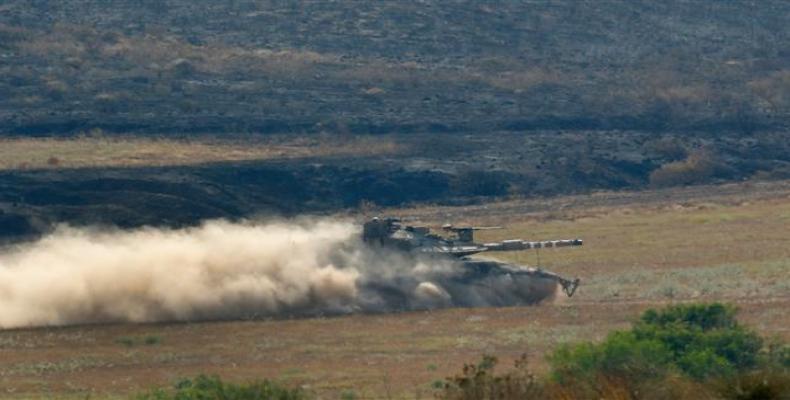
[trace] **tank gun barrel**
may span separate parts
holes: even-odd
[[[554,248],[567,247],[582,246],[584,242],[580,239],[553,240],[545,241],[525,241],[516,239],[514,240],[506,240],[498,242],[484,243],[483,245],[486,249],[486,251],[509,251],[524,250],[546,248]]]
[[[499,230],[504,228],[501,226],[474,226],[460,227],[456,227],[451,224],[446,224],[442,226],[443,230],[447,231],[456,232],[468,230],[474,231],[483,230]]]

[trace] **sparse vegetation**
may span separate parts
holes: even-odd
[[[773,348],[761,353],[763,341],[756,333],[739,325],[735,318],[735,309],[731,306],[714,303],[677,305],[658,310],[648,309],[629,331],[617,331],[610,333],[602,343],[583,342],[562,345],[551,355],[552,375],[551,380],[538,380],[526,367],[526,355],[516,361],[512,371],[501,374],[495,372],[496,358],[487,356],[477,365],[465,365],[461,374],[448,378],[439,398],[451,400],[494,399],[510,400],[530,398],[540,399],[593,398],[656,399],[672,398],[783,399],[790,395],[790,370],[784,364],[773,359]]]
[[[474,170],[463,173],[456,178],[456,184],[458,188],[458,192],[470,196],[485,196],[489,197],[498,196],[502,196],[508,193],[509,185],[506,174],[479,170]]]
[[[692,303],[645,310],[629,331],[612,331],[602,343],[584,342],[561,345],[551,356],[551,376],[542,376],[530,371],[527,353],[514,360],[514,368],[501,373],[497,371],[498,358],[486,355],[477,364],[465,364],[461,373],[430,384],[436,398],[446,400],[503,400],[588,398],[643,399],[785,399],[790,393],[790,367],[787,363],[788,346],[775,344],[763,349],[763,339],[735,319],[735,309],[732,305]],[[192,379],[181,380],[172,391],[156,390],[138,397],[142,400],[167,399],[272,399],[293,400],[311,398],[304,390],[285,388],[269,381],[240,385],[224,383],[219,378],[202,376]],[[345,389],[339,392],[339,399],[360,399],[354,390]]]
[[[762,340],[753,332],[740,326],[734,318],[735,311],[733,307],[720,304],[692,304],[671,306],[664,310],[647,310],[630,331],[621,331],[610,334],[604,342],[599,344],[571,344],[562,346],[550,357],[555,378],[560,382],[583,381],[592,382],[600,375],[635,381],[660,378],[675,371],[697,380],[730,377],[735,374],[745,372],[757,366],[759,352],[762,347]]]
[[[527,356],[523,354],[515,363],[514,371],[499,375],[497,375],[495,370],[498,360],[491,356],[485,356],[478,364],[465,364],[461,373],[453,377],[447,378],[438,396],[439,399],[452,400],[484,400],[507,399],[530,399],[543,397],[543,391],[542,386],[537,379],[528,369]]]
[[[348,137],[341,141],[325,136],[301,137],[288,137],[278,136],[251,138],[219,138],[210,136],[182,138],[120,136],[105,136],[98,130],[92,130],[71,138],[0,138],[0,170],[117,167],[144,167],[203,164],[214,162],[232,162],[236,161],[293,159],[305,157],[329,157],[393,155],[401,150],[395,141],[379,137]]]
[[[717,166],[714,157],[707,152],[702,151],[693,153],[683,160],[670,162],[653,171],[649,176],[650,184],[655,187],[662,187],[684,185],[703,183],[710,180],[716,171]]]
[[[538,129],[604,129],[733,131],[742,134],[784,126],[788,123],[788,69],[781,43],[788,42],[787,4],[779,0],[764,0],[759,8],[744,2],[711,3],[701,6],[675,1],[661,8],[649,1],[630,1],[534,3],[513,2],[493,7],[473,2],[447,7],[440,2],[406,4],[304,4],[297,9],[285,3],[242,1],[231,3],[178,0],[165,5],[124,2],[111,9],[63,0],[55,13],[47,6],[22,0],[5,1],[0,18],[0,47],[4,61],[0,85],[4,92],[1,132],[61,134],[98,125],[112,132],[253,132],[274,133],[319,132],[344,126],[352,133],[524,131]]]
[[[161,337],[157,335],[147,335],[143,336],[135,337],[127,336],[123,336],[116,339],[116,342],[126,347],[133,347],[142,345],[151,346],[160,344],[161,340]]]
[[[223,382],[218,376],[211,377],[202,375],[192,379],[184,379],[175,384],[175,388],[171,390],[155,390],[149,393],[137,396],[137,400],[260,400],[302,400],[308,398],[305,392],[299,389],[290,389],[273,382],[266,380],[241,385]]]
[[[790,213],[788,185],[776,182],[664,189],[650,192],[613,193],[530,200],[512,200],[475,206],[436,206],[380,211],[382,215],[413,216],[428,224],[504,225],[504,230],[478,231],[481,242],[515,238],[534,240],[579,236],[585,240],[583,248],[540,251],[541,265],[549,270],[583,279],[575,297],[528,308],[462,309],[417,313],[332,318],[145,325],[107,325],[44,329],[24,329],[0,332],[0,375],[8,378],[0,387],[24,398],[34,396],[44,384],[56,395],[82,392],[120,396],[157,386],[167,386],[178,377],[193,377],[202,373],[219,375],[226,382],[242,383],[270,376],[287,387],[307,386],[321,398],[339,398],[343,390],[353,389],[359,398],[415,398],[416,389],[429,399],[439,379],[454,375],[463,364],[486,353],[498,358],[496,376],[508,373],[515,360],[526,351],[529,362],[528,370],[541,385],[552,371],[546,356],[565,343],[604,342],[612,330],[626,331],[644,310],[665,305],[727,300],[739,307],[738,324],[757,331],[766,343],[757,359],[788,366],[787,326],[789,251],[787,229]],[[716,383],[698,382],[677,372],[667,373],[667,381],[653,388],[657,398],[692,396],[705,390],[716,390],[709,398],[721,398],[720,383],[737,392],[782,380],[782,374],[765,372],[759,360],[756,369]],[[534,252],[492,253],[500,259],[528,265],[538,263]],[[599,387],[619,393],[630,388],[613,378]],[[149,334],[163,338],[157,345],[138,344]],[[115,340],[124,336],[136,339],[131,348]],[[113,384],[120,375],[125,379],[122,387]],[[673,298],[667,298],[664,289],[672,288]],[[584,396],[559,391],[569,398]]]
[[[41,138],[0,138],[0,185],[3,189],[0,206],[16,223],[0,224],[0,236],[16,237],[41,233],[48,225],[60,223],[113,225],[127,227],[150,225],[182,226],[213,218],[242,218],[260,214],[306,212],[332,212],[369,202],[389,207],[412,203],[468,204],[494,197],[515,196],[531,197],[631,188],[666,187],[750,179],[776,180],[790,170],[789,149],[781,135],[761,134],[760,141],[731,137],[681,139],[681,146],[692,148],[684,159],[670,162],[672,151],[648,144],[652,134],[629,132],[599,136],[591,132],[473,135],[459,139],[453,134],[434,135],[429,141],[424,134],[363,136],[326,134],[314,135],[157,137],[117,136],[93,130],[71,139]]]
[[[117,397],[188,376],[173,388],[143,393],[141,399],[274,398],[408,398],[434,392],[449,400],[489,398],[734,399],[788,398],[790,358],[787,324],[790,259],[790,139],[789,1],[783,0],[700,2],[681,0],[520,1],[500,2],[306,2],[183,0],[121,0],[108,7],[103,2],[4,0],[0,6],[0,246],[38,236],[59,223],[121,227],[157,226],[180,227],[215,218],[237,219],[308,213],[371,213],[421,217],[425,223],[504,225],[505,230],[480,232],[479,239],[583,237],[585,247],[561,252],[496,254],[499,259],[541,267],[583,280],[575,297],[525,309],[472,309],[342,318],[147,325],[106,325],[0,331],[0,397]],[[464,360],[491,354],[443,382]],[[736,316],[728,306],[692,304],[726,300],[745,310]],[[278,381],[250,381],[268,375]]]

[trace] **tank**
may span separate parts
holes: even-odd
[[[432,233],[429,227],[408,225],[395,218],[374,218],[363,224],[362,239],[364,243],[380,252],[387,249],[404,257],[412,258],[432,267],[418,277],[395,276],[398,282],[383,280],[368,282],[368,286],[379,293],[390,293],[394,297],[386,299],[389,303],[403,301],[403,308],[418,309],[407,298],[397,299],[404,286],[411,286],[416,298],[428,306],[435,305],[448,305],[465,307],[484,306],[505,306],[534,304],[553,296],[559,289],[568,297],[573,296],[580,282],[579,278],[567,278],[546,270],[487,259],[475,255],[488,252],[533,250],[582,246],[582,239],[534,241],[515,239],[486,243],[474,242],[474,231],[497,229],[502,227],[456,227],[448,224],[442,227],[443,235]],[[404,284],[403,279],[413,279]],[[392,290],[387,290],[387,286],[392,286]]]

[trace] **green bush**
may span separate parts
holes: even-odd
[[[222,382],[220,378],[201,375],[196,378],[182,380],[176,384],[174,390],[168,391],[159,389],[137,397],[141,400],[300,400],[308,398],[306,393],[299,389],[289,389],[267,380],[240,385]]]
[[[148,335],[146,336],[126,336],[120,337],[115,340],[116,343],[121,344],[127,347],[132,347],[140,345],[146,345],[150,346],[157,345],[161,343],[161,337],[154,335]]]
[[[551,355],[552,377],[548,380],[537,379],[527,370],[525,357],[518,361],[513,371],[495,375],[496,358],[486,356],[479,364],[465,365],[462,373],[447,379],[436,395],[437,399],[454,400],[493,399],[499,400],[600,398],[607,399],[790,399],[790,347],[778,341],[763,348],[763,339],[738,324],[733,307],[716,303],[671,306],[660,310],[647,310],[629,331],[614,331],[600,344],[588,342],[562,346]]]
[[[613,332],[602,345],[587,343],[561,346],[551,357],[551,361],[555,378],[560,382],[565,383],[575,381],[594,381],[599,375],[640,380],[664,375],[671,360],[671,353],[666,345],[656,340],[645,340],[637,338],[633,332]]]
[[[684,373],[696,379],[702,379],[712,376],[722,376],[755,367],[758,361],[759,353],[763,345],[762,340],[757,334],[738,325],[735,315],[736,311],[733,307],[715,303],[672,306],[660,311],[650,310],[644,313],[639,323],[632,329],[638,340],[658,340],[669,348],[674,366]]]
[[[725,305],[718,303],[711,304],[691,304],[687,305],[671,306],[661,310],[650,309],[644,312],[640,318],[640,322],[645,325],[651,326],[666,327],[670,325],[679,323],[696,326],[704,330],[709,330],[715,328],[728,328],[737,326],[737,322],[735,319],[736,310],[731,306]]]
[[[762,346],[762,339],[754,333],[738,325],[734,308],[717,303],[709,304],[671,306],[661,311],[647,310],[630,331],[612,333],[600,344],[585,343],[561,346],[550,358],[557,381],[577,380],[581,379],[591,381],[600,375],[637,380],[661,377],[670,372],[677,372],[697,380],[703,380],[708,378],[730,376],[737,372],[746,371],[757,366]]]
[[[765,365],[770,368],[778,369],[782,369],[790,371],[790,345],[785,344],[778,342],[772,342],[767,347],[765,355]]]

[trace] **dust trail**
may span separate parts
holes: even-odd
[[[64,227],[37,242],[20,246],[0,254],[0,328],[122,321],[138,322],[173,320],[224,319],[273,316],[374,312],[454,306],[508,305],[532,302],[535,290],[522,296],[523,288],[504,277],[485,278],[490,284],[480,285],[480,277],[465,277],[447,260],[421,259],[370,249],[360,243],[356,226],[349,222],[326,219],[252,223],[208,222],[199,227],[177,230],[147,228],[133,231],[102,231]]]
[[[320,306],[327,309],[347,307],[356,296],[355,282],[359,274],[355,269],[341,269],[329,262],[329,253],[355,234],[352,224],[318,221],[309,228],[304,224],[271,223],[263,225],[237,224],[215,221],[197,228],[181,230],[142,229],[137,231],[104,233],[65,228],[32,245],[24,246],[0,257],[0,327],[30,325],[80,323],[113,320],[133,321],[180,320],[199,318],[216,318],[303,311]]]

